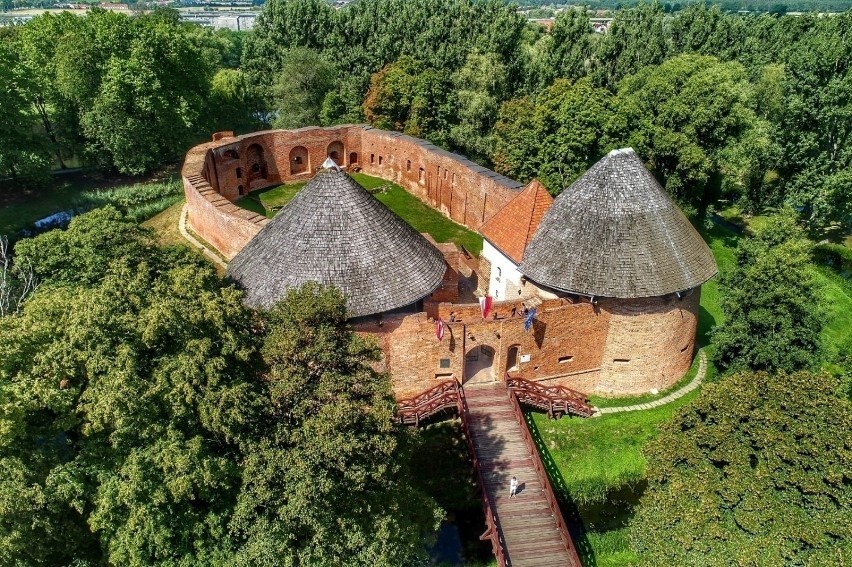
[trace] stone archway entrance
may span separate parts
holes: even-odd
[[[494,381],[494,365],[496,356],[495,349],[487,345],[477,345],[468,350],[465,355],[464,384],[490,383]]]

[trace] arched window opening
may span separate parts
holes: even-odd
[[[339,141],[332,141],[327,147],[327,157],[329,157],[339,166],[343,166],[343,157],[345,154],[343,143]]]
[[[358,156],[357,152],[351,152],[349,155],[349,163],[350,165],[359,163],[358,162]]]
[[[251,171],[250,182],[254,179],[266,179],[267,175],[267,166],[263,148],[258,144],[252,144],[247,149],[247,162]]]
[[[517,371],[519,368],[519,357],[520,345],[512,345],[508,350],[507,354],[506,371],[508,372]]]
[[[289,158],[290,171],[291,175],[295,175],[306,172],[309,168],[308,157],[308,150],[303,146],[296,146],[290,151]]]

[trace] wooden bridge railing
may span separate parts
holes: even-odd
[[[425,420],[443,411],[448,410],[460,411],[460,386],[456,380],[447,380],[432,388],[423,392],[412,398],[401,400],[397,402],[398,407],[396,415],[397,422],[402,424],[418,426]]]
[[[572,565],[567,567],[581,567],[582,565],[560,509],[546,470],[541,460],[535,443],[530,433],[520,406],[518,395],[521,391],[510,389],[510,398],[515,416],[521,425],[520,429],[523,437],[533,461],[533,467],[536,472],[543,489],[546,500],[557,525],[562,540],[572,558]]]
[[[463,388],[460,388],[459,404],[458,409],[464,435],[477,477],[478,485],[481,489],[481,493],[486,524],[486,531],[478,538],[482,541],[490,540],[492,545],[492,552],[496,559],[498,567],[507,567],[506,548],[505,541],[499,529],[495,507],[488,495],[487,488],[473,443],[469,424],[471,420],[469,410]]]
[[[506,375],[506,382],[508,387],[515,395],[520,403],[545,411],[551,419],[568,413],[584,417],[591,417],[596,411],[594,407],[590,405],[587,398],[581,393],[562,386],[554,385],[545,385],[520,378],[514,378]]]

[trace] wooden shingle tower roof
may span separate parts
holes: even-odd
[[[345,172],[334,169],[319,172],[230,262],[227,273],[246,291],[246,303],[256,308],[269,308],[281,298],[289,288],[311,281],[337,286],[345,295],[350,316],[357,317],[379,313],[406,306],[426,297],[440,285],[446,270],[446,264],[441,253],[422,236],[370,194]]]
[[[519,265],[522,260],[526,249],[535,234],[544,215],[553,203],[553,199],[542,184],[537,180],[533,180],[517,195],[482,225],[479,231],[488,241],[509,258]]]
[[[718,272],[710,249],[688,220],[630,148],[610,152],[556,198],[527,249],[519,269],[526,276],[536,282],[558,290],[596,296],[631,298],[660,296],[689,289],[704,283]]]

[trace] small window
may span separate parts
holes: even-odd
[[[238,188],[239,195],[245,195],[245,190],[243,185],[239,185]]]
[[[406,170],[409,171],[411,170],[411,162],[412,161],[408,160],[406,162]]]
[[[448,177],[448,172],[445,168],[444,173],[444,179],[446,180]]]
[[[447,373],[436,373],[435,375],[435,379],[440,380],[452,379],[453,378],[453,374],[454,373],[451,372]]]
[[[421,166],[421,168],[419,168],[419,180],[421,183],[424,179],[424,170]]]
[[[568,356],[563,356],[558,358],[558,361],[560,364],[565,363],[569,363],[573,361],[574,357],[573,355],[566,355]]]
[[[236,176],[238,179],[242,177],[242,171],[241,167],[237,167],[236,170]]]
[[[630,359],[615,359],[612,361],[616,364],[626,364],[630,362]]]
[[[374,154],[370,154],[370,162],[372,165],[375,161],[375,156]]]
[[[383,157],[381,156],[379,156],[379,160],[378,161],[379,165],[382,165],[383,161]]]
[[[495,281],[500,283],[502,274],[502,269],[499,267],[497,267],[496,270],[496,274]]]
[[[439,367],[442,368],[449,368],[451,362],[449,358],[441,358],[439,362]]]
[[[691,345],[691,342],[683,346],[680,350],[681,353],[685,352]]]
[[[452,175],[452,185],[455,186],[456,182],[456,175],[454,172]]]

